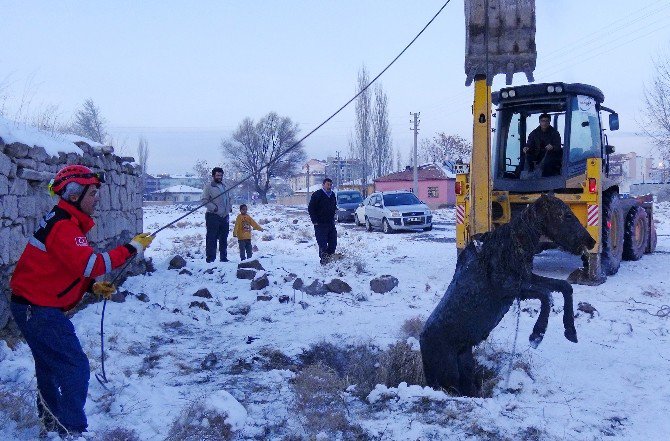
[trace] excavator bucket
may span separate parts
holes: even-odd
[[[534,82],[533,73],[536,66],[537,55],[535,41],[536,24],[534,0],[465,0],[466,35],[465,68],[467,87],[479,75],[485,75],[489,86],[496,74],[506,74],[506,85],[511,85],[513,73],[524,72],[530,82]]]

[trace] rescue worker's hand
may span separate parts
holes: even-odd
[[[92,290],[94,294],[98,297],[98,299],[102,298],[106,300],[110,300],[112,296],[116,291],[116,286],[109,282],[95,282],[92,286]]]
[[[144,251],[152,242],[155,236],[152,236],[148,233],[142,233],[137,235],[131,240],[130,245],[136,249],[138,253]]]

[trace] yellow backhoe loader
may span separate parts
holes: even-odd
[[[523,72],[532,83],[537,54],[535,44],[535,0],[465,0],[466,34],[466,52],[465,63],[466,85],[474,84],[472,159],[470,164],[458,165],[456,183],[456,239],[458,252],[478,236],[508,222],[543,193],[551,193],[566,202],[596,241],[596,245],[583,256],[584,267],[574,270],[568,281],[596,286],[618,271],[621,260],[638,260],[646,253],[655,252],[656,234],[653,218],[653,200],[650,196],[633,198],[620,194],[618,182],[610,176],[609,157],[614,151],[602,126],[604,114],[608,114],[609,131],[619,130],[618,113],[603,105],[605,95],[596,87],[584,84],[560,82],[511,86],[513,73]],[[550,146],[540,161],[527,152],[528,138],[541,115],[560,135],[560,146]],[[507,87],[491,94],[491,81],[496,74],[505,74]],[[554,245],[545,240],[543,249]],[[492,128],[496,136],[493,144],[491,137]],[[495,128],[491,122],[492,116],[496,119]],[[548,160],[552,148],[551,167]]]

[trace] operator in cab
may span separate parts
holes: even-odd
[[[521,160],[520,168],[529,172],[534,172],[538,177],[541,171],[541,177],[560,175],[561,167],[563,152],[561,145],[561,137],[559,133],[550,123],[550,116],[546,113],[542,113],[539,117],[539,126],[532,131],[529,135],[526,145],[523,149],[523,153]]]

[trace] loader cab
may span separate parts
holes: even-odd
[[[493,168],[494,190],[504,190],[513,192],[564,191],[579,190],[578,180],[570,179],[585,174],[587,158],[605,158],[613,149],[607,148],[601,124],[601,111],[610,112],[610,130],[618,130],[618,115],[612,110],[602,106],[604,95],[599,89],[588,84],[545,83],[505,88],[492,94],[492,101],[497,107],[495,137],[493,148]],[[540,164],[535,168],[525,160],[523,150],[530,134],[539,124],[538,117],[546,112],[550,117],[550,124],[559,133],[561,141],[561,152],[555,151],[551,159],[555,166],[549,169]]]

